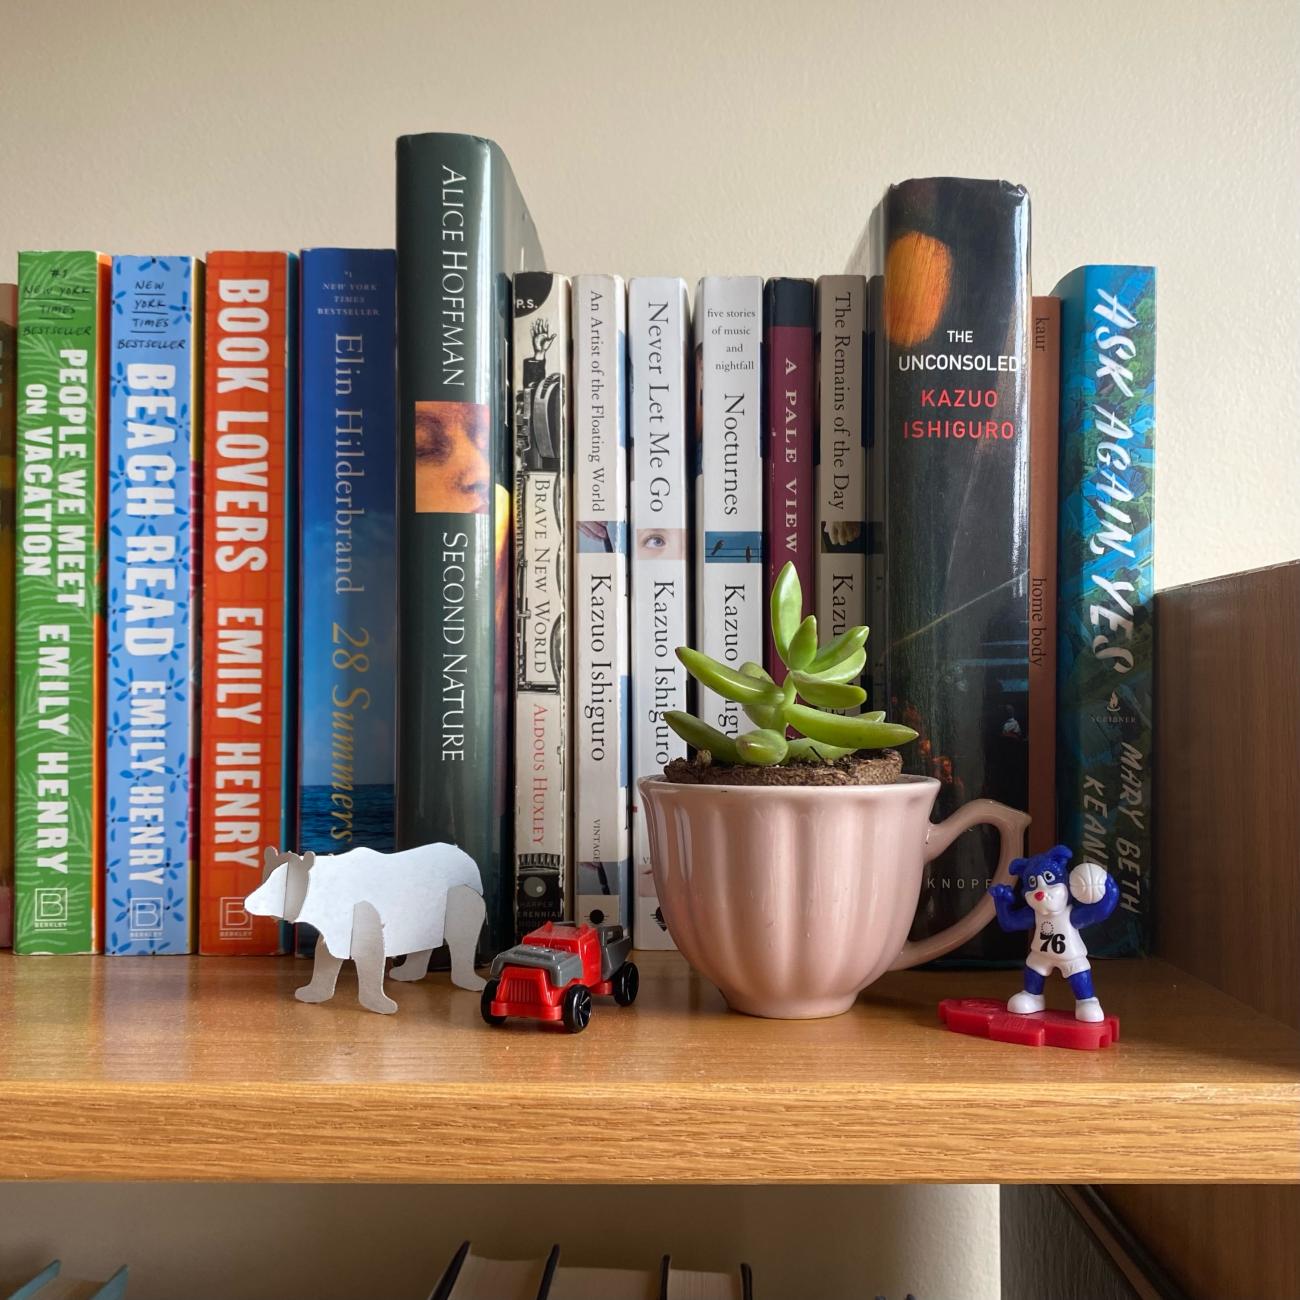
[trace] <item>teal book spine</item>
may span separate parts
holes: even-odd
[[[1080,860],[1097,861],[1114,876],[1121,888],[1121,904],[1088,946],[1101,956],[1137,955],[1148,950],[1151,922],[1154,662],[1154,513],[1156,276],[1152,267],[1093,265],[1074,270],[1053,292],[1061,299],[1061,372],[1058,595],[1058,835]]]
[[[105,952],[112,956],[193,951],[195,685],[198,657],[194,511],[197,484],[200,367],[194,302],[201,301],[202,264],[180,256],[121,256],[113,258],[111,290],[108,509],[106,802],[105,819]]]

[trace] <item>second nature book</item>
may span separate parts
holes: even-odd
[[[26,252],[19,254],[17,567],[16,571],[15,836],[16,910],[14,945],[18,952],[68,954],[99,951],[101,936],[104,771],[102,742],[104,719],[103,547],[105,515],[108,259],[92,251]]]
[[[432,133],[400,137],[397,143],[397,213],[399,394],[398,747],[396,805],[399,849],[440,841],[457,844],[480,868],[488,917],[486,951],[495,953],[513,942],[511,686],[510,545],[513,427],[509,399],[510,276],[523,268],[539,269],[544,261],[533,224],[504,153],[489,140],[465,135]]]
[[[283,947],[279,921],[246,913],[243,899],[260,882],[264,848],[287,845],[294,825],[292,782],[293,691],[291,646],[296,633],[292,504],[296,502],[294,385],[289,364],[295,348],[296,258],[282,252],[220,252],[208,254],[205,302],[205,367],[202,633],[203,637],[200,784],[200,951],[215,954],[271,954]]]
[[[106,952],[113,954],[189,953],[193,944],[193,783],[196,737],[195,675],[198,658],[194,524],[201,365],[197,349],[202,307],[202,264],[181,256],[121,256],[113,258],[109,451],[107,782],[106,819]]]

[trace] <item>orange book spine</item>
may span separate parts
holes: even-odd
[[[291,257],[282,252],[214,252],[209,255],[205,301],[205,324],[202,648],[199,833],[199,950],[206,954],[271,954],[282,950],[279,922],[247,914],[242,900],[260,881],[264,847],[280,844],[283,828],[287,689],[285,643],[296,611],[290,609],[286,541],[286,490],[292,483],[292,316],[294,308]]]
[[[1056,843],[1056,667],[1060,348],[1060,299],[1036,295],[1032,301],[1032,342],[1030,358],[1030,497],[1029,530],[1030,595],[1029,715],[1028,727],[1029,759],[1028,809],[1032,819],[1026,840],[1030,854],[1044,852]]]

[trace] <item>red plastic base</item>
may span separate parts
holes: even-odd
[[[1005,1003],[989,999],[943,999],[938,1006],[940,1019],[951,1031],[1019,1045],[1059,1047],[1081,1050],[1095,1050],[1107,1047],[1119,1039],[1119,1019],[1110,1014],[1101,1022],[1083,1022],[1066,1013],[1050,1010],[1029,1015],[1018,1015],[1007,1012]]]

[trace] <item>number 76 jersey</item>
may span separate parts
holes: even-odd
[[[1090,968],[1086,947],[1079,931],[1071,921],[1069,905],[1059,913],[1038,914],[1034,934],[1026,964],[1032,970],[1045,976],[1057,970],[1066,978]]]

